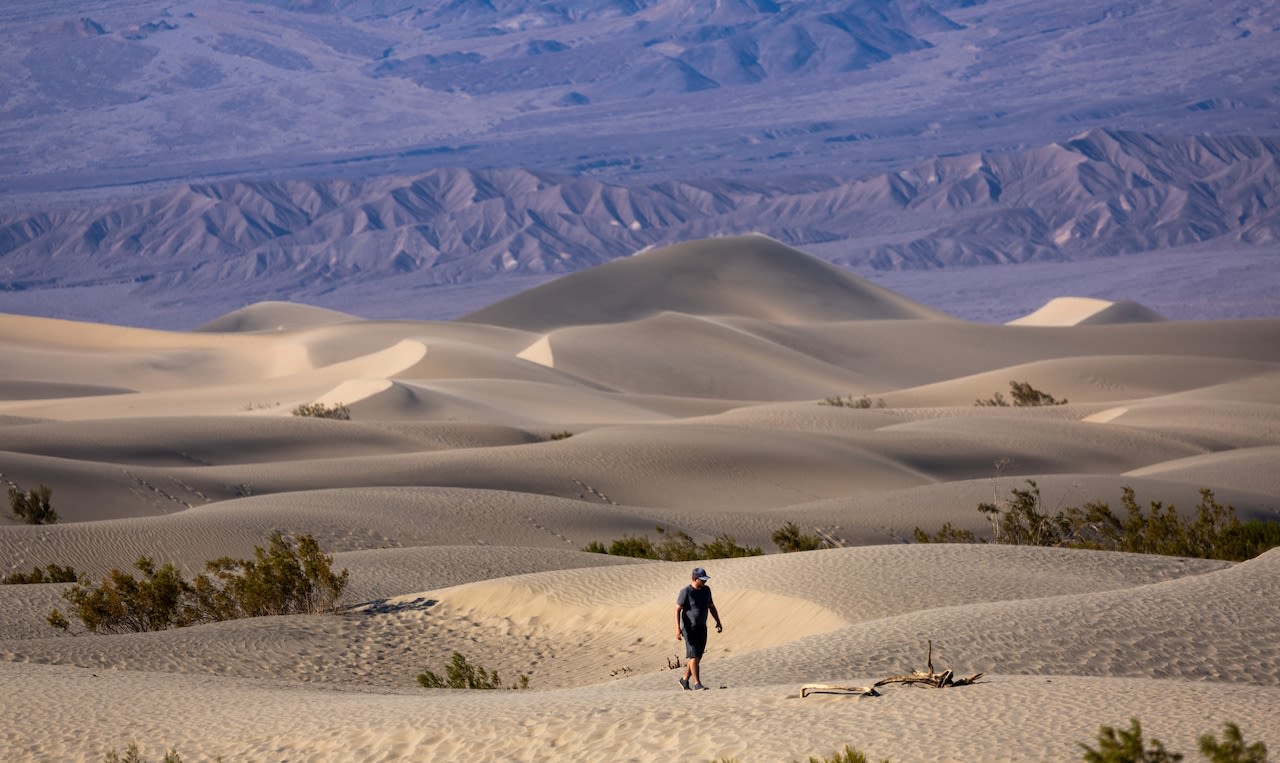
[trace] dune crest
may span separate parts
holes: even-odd
[[[574,325],[614,323],[643,319],[665,311],[707,316],[732,316],[754,318],[786,324],[820,321],[942,319],[946,316],[766,236],[757,234],[689,242],[646,251],[592,269],[568,275],[464,316],[461,320],[539,331]]]
[[[550,336],[544,336],[536,342],[518,353],[516,357],[551,368],[555,368],[554,355],[551,345]]]
[[[1010,321],[1006,325],[1044,326],[1104,325],[1109,324],[1163,321],[1165,317],[1131,300],[1112,301],[1080,297],[1059,297],[1051,300],[1039,309],[1023,317]]]

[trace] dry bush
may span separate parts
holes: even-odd
[[[339,403],[328,405],[321,403],[301,404],[292,410],[292,415],[298,416],[340,420],[350,420],[350,410],[346,405]]]
[[[1040,491],[1035,481],[1027,478],[1028,489],[1014,488],[1008,501],[980,504],[978,510],[986,517],[992,528],[991,542],[996,544],[1051,546],[1154,554],[1234,561],[1244,561],[1280,545],[1280,523],[1252,520],[1242,523],[1236,518],[1234,507],[1220,505],[1211,489],[1202,488],[1194,517],[1184,519],[1173,505],[1153,500],[1145,510],[1137,502],[1132,487],[1122,487],[1123,516],[1115,514],[1105,502],[1093,501],[1081,507],[1067,507],[1051,513],[1043,508]],[[917,526],[914,533],[917,542],[988,542],[967,530],[956,530],[948,523],[933,537]]]
[[[51,489],[42,483],[38,488],[22,492],[16,485],[10,485],[8,490],[11,509],[14,516],[28,524],[36,525],[57,523],[58,516],[50,501],[51,495]]]
[[[771,535],[771,539],[782,553],[823,549],[832,547],[829,543],[819,536],[802,533],[799,527],[793,522],[789,521]]]
[[[883,408],[887,407],[882,397],[877,399],[874,404],[868,396],[864,394],[860,398],[854,399],[851,395],[843,397],[837,396],[829,396],[817,404],[837,407],[845,407],[858,409]]]
[[[254,560],[217,559],[206,564],[207,571],[188,583],[172,563],[157,568],[152,560],[144,556],[133,565],[142,575],[140,579],[114,568],[100,584],[82,581],[62,594],[70,606],[70,613],[91,633],[142,632],[245,617],[292,614],[311,614],[331,611],[348,581],[348,571],[332,572],[332,557],[324,555],[310,534],[299,538],[296,545],[277,531],[270,538],[267,550],[257,546]],[[50,625],[68,631],[71,622],[56,609],[48,617]]]
[[[420,685],[427,688],[478,689],[528,689],[529,677],[521,673],[516,684],[504,688],[496,670],[489,671],[480,666],[470,664],[463,655],[455,651],[452,655],[451,662],[446,668],[446,677],[442,678],[429,669],[418,675],[417,680]]]
[[[57,583],[76,583],[80,578],[79,574],[70,566],[60,566],[56,564],[49,564],[44,568],[34,567],[30,575],[19,572],[11,573],[0,580],[0,584],[34,584]]]
[[[624,535],[621,539],[615,540],[607,547],[595,540],[581,549],[587,552],[665,561],[693,561],[709,559],[734,558],[763,555],[763,551],[758,547],[740,546],[733,535],[720,534],[708,544],[699,544],[689,535],[682,531],[665,529],[659,526],[656,530],[660,538],[657,545],[646,536]]]
[[[1068,403],[1067,399],[1057,400],[1051,395],[1034,388],[1027,382],[1009,381],[1013,407],[1034,407],[1064,405]],[[1000,392],[996,392],[993,397],[985,400],[976,400],[974,404],[981,407],[1010,407],[1009,403]]]

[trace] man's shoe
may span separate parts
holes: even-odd
[[[692,686],[692,690],[705,690],[708,688],[701,684],[702,683],[697,683]],[[683,682],[686,683],[688,682]]]
[[[681,686],[684,690],[690,690],[691,688],[689,681],[685,678],[678,679],[678,681]]]

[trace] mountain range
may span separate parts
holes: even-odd
[[[1280,88],[1279,19],[1251,3],[1178,0],[1162,3],[1037,0],[815,0],[597,0],[575,4],[528,0],[422,3],[383,0],[50,3],[16,0],[0,13],[0,163],[0,310],[187,327],[254,300],[301,300],[357,312],[385,312],[389,294],[410,317],[449,317],[527,285],[664,244],[758,231],[860,273],[930,273],[959,283],[992,278],[968,266],[1107,261],[1118,255],[1204,252],[1205,270],[1247,269],[1250,289],[1280,288],[1276,250]],[[989,314],[1009,320],[1038,306],[1005,297]],[[1277,304],[1253,293],[1243,313],[1273,314]],[[942,310],[966,314],[960,288]],[[1178,317],[1216,317],[1191,308]]]

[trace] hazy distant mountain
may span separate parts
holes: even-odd
[[[854,180],[827,178],[794,183],[676,182],[626,185],[524,170],[435,170],[416,177],[317,181],[235,181],[177,186],[140,198],[55,211],[0,214],[0,290],[134,283],[140,295],[226,288],[274,299],[344,280],[384,279],[412,275],[418,284],[472,283],[504,275],[537,275],[573,272],[654,245],[757,230],[797,246],[841,242],[829,260],[862,268],[911,269],[1032,261],[1058,261],[1147,251],[1202,242],[1259,244],[1280,240],[1280,140],[1253,138],[1164,138],[1141,134],[1094,131],[1059,144],[1007,154],[978,153],[933,160],[900,171]]]
[[[363,283],[417,289],[573,272],[650,246],[757,230],[850,268],[891,270],[1070,260],[1196,245],[1265,247],[1276,241],[1277,142],[1280,130],[1280,17],[1244,0],[586,0],[449,0],[432,4],[407,0],[95,0],[91,3],[13,0],[0,6],[0,301],[0,309],[43,309],[29,297],[45,288],[109,288],[144,312],[156,305],[216,303],[219,313],[258,299],[306,299]],[[329,304],[359,314],[359,303]]]

